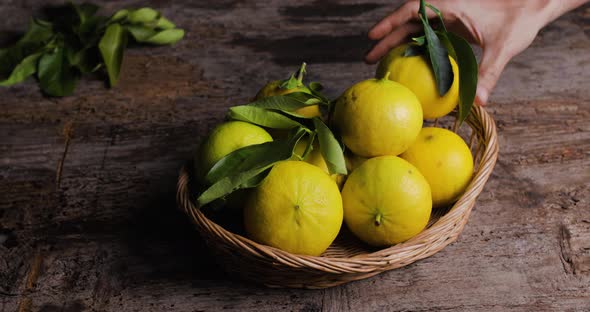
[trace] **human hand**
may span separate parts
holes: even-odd
[[[448,30],[455,32],[472,42],[482,47],[483,53],[479,68],[479,75],[476,102],[481,105],[485,105],[504,68],[511,59],[529,46],[532,42],[541,28],[565,12],[586,2],[581,0],[522,0],[518,1],[510,0],[432,0],[428,1],[440,10],[443,14],[445,24]],[[406,41],[408,36],[418,33],[423,30],[418,15],[419,1],[415,0],[409,0],[374,26],[368,33],[370,39],[379,41],[365,57],[365,61],[370,64],[375,63],[392,48]],[[428,19],[435,18],[436,14],[431,10],[427,9]]]

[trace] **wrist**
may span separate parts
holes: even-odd
[[[540,6],[542,11],[545,18],[544,26],[560,17],[562,15],[590,1],[588,0],[538,0]]]

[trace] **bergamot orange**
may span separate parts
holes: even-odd
[[[342,191],[342,195],[344,210],[344,220],[351,232],[368,244],[379,247],[392,245],[406,241],[421,232],[427,224],[432,210],[431,192],[428,183],[415,166],[397,156],[382,156],[367,160],[349,175]]]
[[[272,141],[272,138],[268,132],[262,128],[256,125],[241,121],[229,121],[220,124],[214,128],[202,144],[197,154],[196,161],[197,176],[202,179],[214,165],[219,160],[230,153],[236,150],[250,145],[259,144]]]
[[[454,109],[459,101],[459,74],[457,64],[453,58],[449,56],[450,61],[454,76],[453,83],[447,93],[442,96],[439,95],[434,74],[431,68],[430,63],[425,56],[421,55],[411,56],[403,56],[409,45],[405,44],[390,51],[380,62],[377,69],[376,78],[382,78],[389,71],[389,79],[400,83],[414,92],[422,106],[423,114],[426,119],[438,118],[446,115]]]
[[[335,102],[334,115],[333,119],[336,127],[340,134],[344,144],[354,153],[363,157],[373,157],[387,155],[398,155],[405,151],[416,138],[423,124],[422,109],[418,100],[411,90],[396,82],[384,78],[382,79],[370,79],[357,83],[344,92]]]
[[[458,198],[465,190],[471,180],[473,172],[473,158],[469,148],[465,142],[460,136],[449,130],[435,127],[423,128],[414,144],[405,152],[400,156],[418,168],[428,181],[432,191],[433,205],[436,207],[450,204]]]
[[[291,161],[278,162],[260,185],[253,189],[244,207],[244,223],[246,231],[249,237],[257,242],[278,248],[291,253],[318,256],[326,250],[336,237],[340,229],[343,218],[342,200],[336,183],[321,169],[303,161]]]

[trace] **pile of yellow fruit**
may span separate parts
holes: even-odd
[[[442,96],[438,94],[435,78],[424,55],[407,56],[403,53],[408,46],[404,45],[392,50],[382,61],[377,70],[377,78],[365,80],[353,85],[325,109],[320,104],[308,105],[289,111],[272,111],[286,118],[291,118],[308,127],[318,129],[326,125],[344,145],[326,152],[326,140],[306,130],[295,132],[293,128],[277,127],[252,112],[246,120],[236,113],[227,121],[215,127],[201,145],[195,159],[196,177],[208,194],[214,194],[217,190],[230,188],[222,197],[222,205],[211,210],[230,212],[242,224],[245,234],[254,241],[297,254],[320,256],[335,239],[344,223],[354,235],[371,246],[382,247],[404,242],[420,233],[427,226],[432,209],[450,205],[465,191],[473,175],[473,159],[469,148],[461,137],[451,131],[436,127],[423,127],[423,120],[442,117],[448,114],[457,106],[459,99],[458,84],[459,74],[455,61],[451,58],[454,80],[448,92]],[[226,173],[226,179],[213,184],[210,177],[223,174],[223,168],[250,168],[248,154],[256,152],[253,146],[266,147],[281,141],[292,141],[293,146],[288,155],[260,170],[261,174],[254,178],[242,179],[249,171],[233,175]],[[313,89],[302,82],[303,67],[297,77],[293,76],[287,80],[270,82],[259,91],[255,99],[260,104],[265,98],[284,99],[290,94],[306,94],[320,96]],[[341,153],[345,161],[345,173],[332,170],[336,165],[327,157],[336,150]],[[228,166],[231,157],[235,164]]]

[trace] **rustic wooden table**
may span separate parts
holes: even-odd
[[[320,291],[267,289],[232,279],[220,271],[186,218],[176,209],[174,197],[177,173],[184,160],[189,159],[201,137],[221,119],[229,106],[245,102],[266,81],[279,78],[296,69],[301,61],[308,61],[311,78],[325,82],[332,97],[353,83],[372,76],[375,68],[360,61],[368,45],[364,33],[373,23],[397,6],[396,1],[301,1],[296,4],[273,0],[259,1],[124,1],[100,1],[109,12],[125,6],[153,6],[187,30],[186,38],[174,47],[132,49],[126,55],[119,87],[109,90],[96,76],[82,80],[74,96],[59,99],[42,97],[34,81],[0,91],[0,311],[213,311],[218,310],[261,311],[590,311],[590,5],[565,15],[542,31],[532,47],[514,59],[502,76],[488,109],[497,120],[501,153],[494,174],[479,199],[460,240],[430,258],[369,279]],[[49,3],[60,4],[58,0],[1,1],[0,43],[4,45],[25,29],[30,15]],[[66,155],[59,178],[58,163]]]

